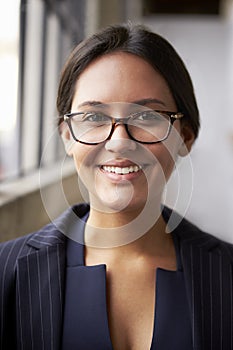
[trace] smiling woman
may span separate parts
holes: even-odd
[[[113,127],[104,136],[101,130],[103,130],[102,120],[98,124],[102,126],[87,132],[83,132],[86,125],[86,119],[81,119],[80,124],[75,132],[81,135],[82,143],[74,141],[69,131],[64,124],[61,126],[63,138],[68,154],[73,156],[80,177],[89,190],[90,200],[98,211],[98,219],[102,221],[100,211],[105,202],[106,207],[104,212],[121,208],[120,216],[122,216],[122,203],[128,203],[125,211],[137,214],[148,199],[147,195],[149,187],[149,194],[162,193],[165,184],[162,179],[168,179],[174,166],[174,160],[178,153],[178,148],[182,138],[190,149],[194,138],[191,128],[183,128],[185,134],[180,136],[180,124],[177,118],[169,136],[169,114],[177,116],[177,106],[165,80],[152,66],[143,59],[133,54],[122,52],[114,52],[94,60],[82,73],[77,82],[71,109],[71,117],[75,112],[96,113],[101,109],[106,119],[106,114],[124,117],[115,124],[110,123]],[[156,119],[156,131],[152,125],[148,126],[148,120],[142,117],[149,112],[151,117],[153,110],[161,110],[163,107],[164,111],[153,115]],[[124,174],[126,168],[137,165],[141,167],[140,171]],[[161,197],[153,205],[155,212],[159,212]],[[110,218],[111,228],[115,217],[116,223],[120,222],[117,213]],[[127,198],[131,193],[126,184],[133,186],[134,198]],[[105,171],[105,165],[112,167],[112,172]],[[90,148],[90,143],[100,144],[100,146]],[[128,115],[134,116],[134,122],[128,120]],[[89,223],[91,223],[93,213],[91,209]],[[86,102],[91,100],[100,102],[90,103]],[[123,169],[123,175],[119,171],[119,167]],[[135,116],[139,116],[139,120],[135,121]],[[158,115],[161,120],[158,127]],[[172,153],[170,155],[168,149],[172,149]],[[151,132],[144,132],[149,128]],[[158,182],[158,176],[162,178]]]
[[[86,188],[89,196],[89,202],[75,205],[53,222],[39,231],[16,241],[0,244],[0,275],[4,288],[0,289],[2,304],[3,319],[1,338],[6,350],[9,344],[15,349],[31,349],[35,343],[38,348],[58,349],[113,350],[169,349],[202,350],[210,349],[213,344],[218,349],[231,350],[233,323],[232,246],[205,233],[161,203],[163,192],[179,157],[184,157],[190,152],[199,130],[199,115],[190,77],[181,59],[173,48],[165,39],[141,26],[116,25],[104,29],[78,45],[69,58],[62,73],[58,91],[57,106],[59,117],[59,129],[67,154],[73,158],[79,178]],[[172,216],[176,221],[175,228],[169,223]],[[14,324],[15,314],[19,317]],[[219,330],[219,319],[222,326]]]

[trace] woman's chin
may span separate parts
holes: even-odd
[[[143,209],[145,205],[147,200],[147,195],[143,201],[144,196],[137,196],[136,198],[129,193],[126,194],[124,190],[124,193],[119,193],[118,191],[118,196],[110,196],[109,194],[108,198],[102,198],[98,197],[93,198],[91,195],[90,199],[91,207],[96,210],[100,212],[109,213],[120,213],[122,214],[132,212],[137,212]]]

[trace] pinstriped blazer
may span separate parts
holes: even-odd
[[[66,261],[66,237],[63,233],[65,229],[71,231],[74,227],[74,216],[80,218],[88,212],[89,208],[87,204],[80,204],[71,208],[55,221],[37,232],[0,245],[0,350],[7,350],[11,349],[18,350],[59,350],[61,342]],[[196,227],[183,219],[176,231],[180,241],[180,249],[191,315],[194,350],[233,350],[233,246],[201,231]],[[163,214],[166,221],[168,221],[170,213],[169,209],[165,208]],[[81,230],[81,219],[75,226],[75,231]]]

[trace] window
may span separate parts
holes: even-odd
[[[17,97],[19,57],[18,58],[19,36],[19,0],[12,1],[2,1],[0,5],[0,77],[1,75],[0,84],[0,165],[0,180],[7,176],[11,176],[18,173],[18,143],[17,120]]]
[[[0,98],[1,102],[0,119],[0,180],[8,179],[14,177],[31,173],[41,166],[51,165],[65,154],[56,128],[56,98],[57,86],[61,68],[72,46],[82,39],[84,35],[84,25],[85,1],[49,0],[15,0],[2,2],[0,6]]]

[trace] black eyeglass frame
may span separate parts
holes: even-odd
[[[110,132],[108,136],[105,140],[98,142],[87,142],[77,139],[73,131],[72,124],[71,126],[71,121],[72,117],[83,114],[85,114],[85,112],[80,112],[66,113],[64,116],[64,121],[67,123],[73,138],[75,141],[83,144],[90,145],[97,145],[102,143],[110,139],[114,131],[116,125],[119,124],[124,124],[129,138],[139,143],[144,144],[154,144],[159,143],[165,141],[168,137],[171,131],[172,126],[175,121],[180,119],[184,117],[184,114],[180,112],[163,111],[159,110],[152,110],[155,112],[161,114],[167,115],[169,118],[169,127],[167,133],[163,139],[156,141],[141,141],[134,138],[130,133],[127,122],[134,114],[131,115],[127,117],[121,118],[115,118],[110,116],[106,116],[112,121],[112,126]]]

